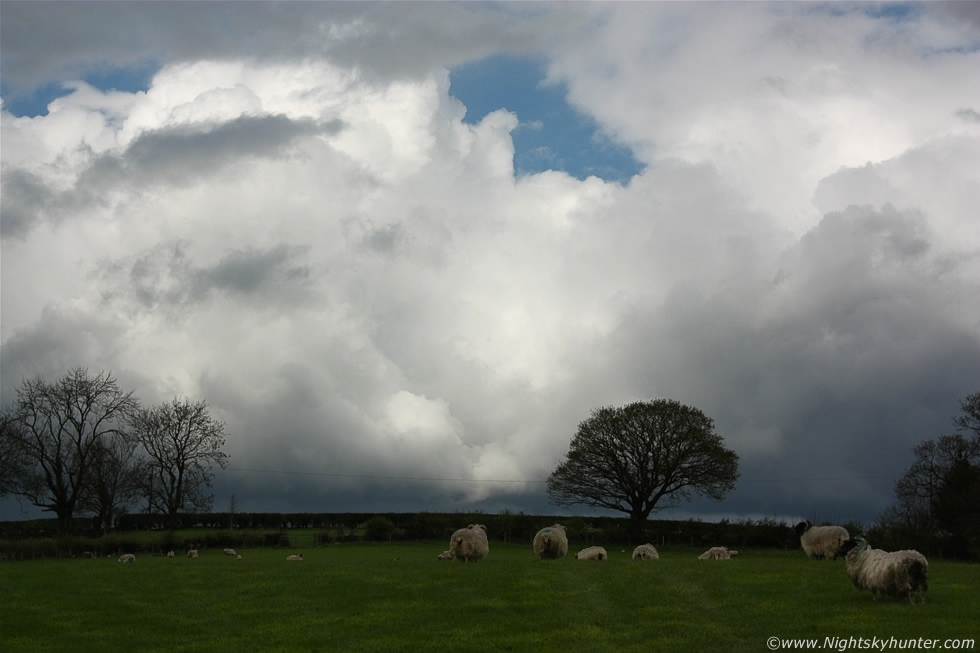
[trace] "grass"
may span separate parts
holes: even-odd
[[[197,559],[139,556],[134,565],[120,565],[114,558],[0,562],[0,649],[7,651],[387,651],[649,651],[654,650],[765,651],[767,638],[877,637],[882,638],[980,638],[976,615],[980,613],[980,565],[935,561],[930,564],[930,592],[926,604],[911,606],[892,601],[876,601],[851,587],[841,562],[808,561],[799,551],[744,551],[733,561],[701,561],[692,549],[661,551],[661,561],[631,561],[627,550],[611,549],[609,562],[539,561],[527,546],[492,543],[490,556],[482,562],[466,564],[435,559],[444,543],[346,544],[306,549],[303,562],[285,562],[286,550],[267,549],[243,550],[241,562],[209,549]]]

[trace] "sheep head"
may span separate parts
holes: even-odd
[[[843,542],[839,548],[837,554],[839,556],[845,556],[852,550],[856,549],[859,551],[863,551],[870,547],[866,539],[862,536],[858,535]]]
[[[802,536],[813,524],[808,520],[799,523],[795,526],[794,530],[798,536]]]

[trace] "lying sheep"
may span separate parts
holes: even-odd
[[[135,555],[130,553],[131,554],[124,554],[119,557],[118,561],[125,564],[128,563],[135,563]]]
[[[894,596],[915,603],[915,596],[918,595],[920,602],[924,602],[928,587],[928,561],[922,554],[913,550],[905,550],[890,552],[871,548],[864,536],[857,536],[844,542],[837,553],[846,559],[847,573],[855,587],[860,590],[870,590],[875,601],[880,596]]]
[[[450,539],[449,558],[457,560],[461,560],[465,562],[482,560],[487,556],[489,551],[486,527],[480,524],[471,524],[465,528],[455,531]]]
[[[635,548],[632,554],[632,559],[651,560],[659,560],[659,554],[655,547],[652,544],[649,543],[640,545]]]
[[[575,554],[578,560],[591,560],[604,561],[608,559],[608,555],[605,549],[599,546],[592,546],[581,550]]]
[[[537,532],[533,539],[532,544],[534,552],[542,559],[559,559],[567,554],[568,546],[567,536],[564,527],[560,524],[556,524],[542,529]]]
[[[190,558],[197,558],[198,556],[198,552],[196,549],[192,549],[187,551],[187,557]]]
[[[833,525],[823,526],[814,526],[809,520],[798,523],[794,530],[800,536],[801,546],[808,557],[812,559],[835,559],[842,544],[850,538],[848,531],[842,527]]]
[[[224,554],[233,557],[237,555],[237,552],[233,549],[229,548],[225,548],[223,551]]]
[[[302,553],[298,554],[295,554],[287,556],[286,559],[288,561],[301,561],[304,559]]]
[[[733,556],[738,554],[738,551],[730,550],[723,546],[717,546],[711,548],[697,557],[700,559],[727,560]]]
[[[447,550],[442,552],[441,552],[438,557],[439,560],[445,560],[452,559],[452,554]]]

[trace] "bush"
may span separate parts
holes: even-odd
[[[377,516],[368,520],[364,525],[365,538],[372,541],[390,541],[395,530],[395,525],[391,520],[383,516]]]

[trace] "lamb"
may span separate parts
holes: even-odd
[[[233,549],[229,548],[225,548],[223,551],[225,555],[231,556],[233,557],[237,555],[237,552]]]
[[[659,554],[655,547],[649,543],[640,545],[635,548],[632,555],[632,559],[651,560],[659,560]]]
[[[192,549],[187,551],[187,557],[190,558],[197,558],[198,556],[198,552],[196,549]]]
[[[124,564],[131,563],[135,563],[135,555],[130,553],[131,554],[124,554],[119,557],[118,561]]]
[[[603,561],[608,560],[608,555],[605,549],[599,546],[592,546],[581,550],[575,554],[578,560],[592,560]]]
[[[441,552],[438,557],[439,560],[443,560],[452,559],[452,554],[447,550],[442,552]]]
[[[727,560],[733,556],[738,554],[738,551],[730,550],[723,546],[717,546],[711,548],[697,557],[700,559]]]
[[[286,559],[288,561],[301,561],[304,559],[302,553],[298,554],[295,554],[287,556]]]
[[[478,561],[483,559],[488,555],[489,549],[485,526],[480,524],[471,524],[465,528],[455,531],[450,539],[449,557],[456,560],[471,561]]]
[[[801,546],[808,557],[812,559],[835,559],[842,544],[850,538],[848,531],[840,526],[814,526],[809,520],[798,523],[794,530],[800,536]]]
[[[533,539],[532,544],[534,552],[542,559],[559,559],[567,554],[568,544],[565,528],[560,524],[557,523],[553,525],[542,529],[537,532]]]
[[[845,557],[847,572],[854,586],[860,590],[871,590],[874,600],[886,595],[893,596],[915,603],[915,596],[918,595],[920,602],[924,602],[928,587],[928,560],[916,550],[904,550],[892,552],[872,548],[863,536],[857,536],[844,542],[837,553]]]

